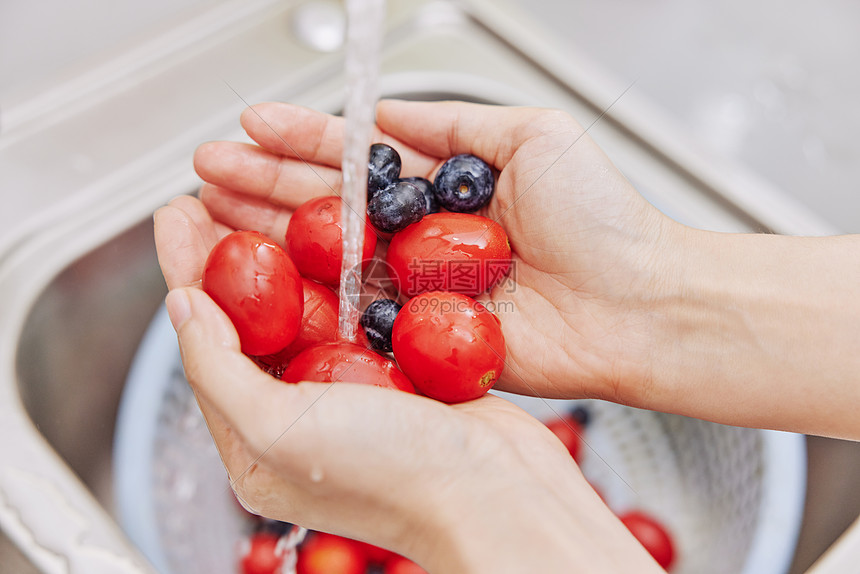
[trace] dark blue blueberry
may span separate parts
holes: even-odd
[[[490,200],[494,191],[494,178],[492,170],[488,164],[475,156],[468,154],[461,154],[451,158],[444,163],[437,173],[434,183],[437,198],[441,206],[450,211],[457,212],[474,212],[487,204]]]
[[[371,145],[368,163],[368,202],[379,191],[389,186],[397,180],[400,174],[401,168],[401,159],[397,151],[385,144],[378,143]]]
[[[277,536],[283,536],[289,533],[294,528],[293,524],[272,519],[262,518],[258,530],[260,532],[264,532],[273,534]]]
[[[439,206],[438,201],[436,198],[434,184],[427,179],[419,177],[409,177],[405,178],[400,178],[400,181],[411,183],[420,189],[425,196],[426,204],[426,208],[425,215],[439,212]]]
[[[570,412],[570,416],[576,421],[584,428],[588,425],[591,417],[591,413],[585,406],[581,405],[577,405],[572,408]]]
[[[394,321],[402,306],[392,299],[377,299],[367,306],[360,319],[361,324],[373,349],[380,352],[392,352],[392,332]]]
[[[409,225],[420,221],[425,214],[426,202],[423,193],[412,183],[398,181],[382,190],[377,192],[369,202],[367,206],[367,214],[371,223],[382,232],[394,233],[403,229]]]

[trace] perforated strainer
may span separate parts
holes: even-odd
[[[802,435],[731,427],[675,415],[647,411],[600,401],[575,401],[589,408],[591,420],[583,435],[586,444],[580,462],[581,470],[617,514],[632,510],[643,510],[657,518],[669,529],[676,546],[677,557],[671,571],[680,574],[759,574],[788,572],[801,520],[805,491],[805,444]],[[551,418],[569,409],[572,401],[552,401],[498,393],[541,419]]]
[[[644,510],[666,525],[676,545],[677,559],[671,571],[675,574],[776,574],[788,571],[801,519],[805,484],[805,443],[799,435],[732,427],[596,401],[556,401],[498,393],[544,421],[570,409],[574,403],[584,405],[592,415],[585,431],[581,469],[614,511]],[[127,533],[163,574],[237,574],[238,548],[248,524],[229,490],[228,480],[194,397],[184,378],[175,336],[164,309],[155,316],[136,357],[121,404],[115,446],[115,481],[121,522]]]

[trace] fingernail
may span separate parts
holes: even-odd
[[[177,330],[190,318],[191,314],[190,299],[184,289],[175,289],[168,292],[165,302],[169,317],[175,330]]]

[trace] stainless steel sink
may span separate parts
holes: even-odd
[[[242,139],[235,119],[246,104],[276,98],[335,112],[343,102],[342,54],[314,51],[292,34],[291,22],[302,2],[231,2],[186,24],[183,29],[91,73],[91,84],[71,83],[14,116],[0,140],[0,187],[5,193],[27,191],[27,214],[5,213],[0,239],[0,457],[0,528],[22,549],[36,572],[147,572],[151,569],[116,525],[112,489],[111,450],[119,400],[132,358],[147,326],[166,292],[155,258],[150,214],[174,195],[193,192],[198,184],[189,162],[196,144],[211,139]],[[574,114],[650,201],[677,219],[694,226],[725,231],[768,231],[793,234],[828,234],[834,229],[754,176],[719,159],[698,155],[680,134],[628,86],[622,85],[575,54],[561,53],[521,14],[499,11],[489,1],[451,2],[390,1],[383,64],[383,91],[385,95],[421,99],[455,98],[498,103],[556,106]],[[860,477],[860,450],[853,444],[816,438],[809,442],[809,499],[794,572],[803,571],[860,512],[848,477]],[[21,555],[0,537],[0,572],[28,572]],[[81,141],[81,132],[97,135]]]

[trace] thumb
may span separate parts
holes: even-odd
[[[311,391],[299,390],[308,386],[287,385],[265,373],[241,351],[239,337],[229,318],[207,294],[200,289],[187,287],[170,290],[165,302],[168,312],[177,334],[187,380],[201,401],[220,416],[226,424],[240,434],[252,450],[260,443],[268,445],[272,436],[282,431],[285,420],[293,412],[311,403],[319,392],[313,393],[316,388],[325,389],[327,385],[314,386]]]
[[[241,438],[249,451],[257,454],[267,452],[277,443],[279,452],[290,451],[289,459],[295,462],[325,447],[332,451],[366,447],[368,442],[393,440],[385,423],[405,409],[409,411],[438,408],[429,399],[419,400],[415,396],[365,385],[341,384],[347,382],[287,384],[268,375],[241,351],[238,335],[228,317],[206,293],[196,287],[171,290],[166,300],[167,309],[178,335],[186,377],[197,395],[199,403],[215,414]],[[280,441],[289,430],[291,440]]]

